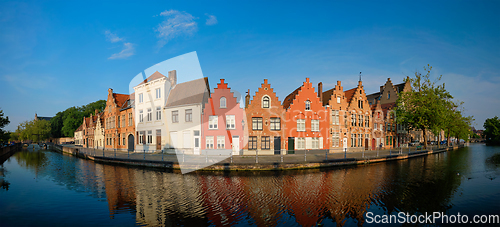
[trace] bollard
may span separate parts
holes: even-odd
[[[258,163],[258,150],[256,150],[256,163]]]
[[[114,156],[116,159],[116,147],[114,150]]]
[[[362,158],[364,158],[364,148],[362,151]]]
[[[183,149],[183,162],[185,162],[185,153]]]
[[[326,150],[325,153],[325,161],[329,160],[328,159],[328,155],[327,157],[328,153],[328,150]]]
[[[208,153],[209,152],[205,151],[206,155],[206,163],[208,163]]]
[[[281,162],[283,162],[283,154],[280,150]]]
[[[306,156],[307,150],[304,150],[304,160],[306,163],[307,159],[306,161]]]
[[[163,157],[164,150],[163,149],[161,150],[162,156],[162,162],[164,160]]]
[[[104,148],[103,151],[103,158],[105,156],[104,153]]]
[[[144,153],[144,161],[145,159],[145,149],[143,149]]]
[[[379,149],[377,149],[377,153],[376,157],[380,156],[379,155]]]
[[[345,151],[344,155],[344,159],[346,159],[346,156],[347,148],[344,148]]]
[[[233,156],[231,151],[230,154],[230,162],[233,163]]]
[[[127,149],[128,159],[130,159],[130,154],[129,156],[130,151],[131,150]]]
[[[392,154],[392,148],[390,146],[390,157]]]

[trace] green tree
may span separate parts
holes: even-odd
[[[412,86],[412,90],[408,92],[402,92],[396,103],[397,107],[396,106],[397,123],[407,126],[408,130],[420,130],[423,132],[424,146],[427,147],[427,140],[426,135],[429,130],[437,132],[445,123],[442,117],[446,111],[447,101],[452,99],[453,97],[446,91],[444,83],[439,85],[435,84],[440,80],[442,76],[437,77],[436,82],[431,81],[430,73],[432,69],[431,65],[423,68],[427,72],[425,76],[415,71],[415,77],[405,79],[409,80]]]
[[[468,141],[471,134],[470,126],[474,120],[472,116],[464,116],[463,114],[464,110],[461,107],[464,102],[455,102],[448,100],[445,104],[446,109],[442,116],[443,123],[440,129],[444,130],[447,140],[448,146],[452,136],[458,139],[462,139]]]
[[[490,118],[485,120],[485,122],[483,126],[485,129],[483,133],[483,135],[486,141],[486,145],[500,145],[500,120],[496,115],[494,118]]]
[[[23,141],[29,140],[30,141],[37,142],[49,138],[50,136],[51,129],[50,122],[45,120],[32,120],[30,121],[26,121],[21,123],[15,133],[19,133],[19,139]]]
[[[75,130],[81,125],[83,117],[88,117],[92,114],[95,114],[95,110],[98,110],[100,112],[104,111],[106,104],[106,100],[99,100],[80,107],[71,107],[63,111],[57,113],[50,121],[52,130],[51,131],[53,137],[72,137]]]
[[[10,134],[7,132],[2,129],[10,123],[8,116],[4,116],[3,110],[0,109],[0,142],[5,142],[9,140]]]

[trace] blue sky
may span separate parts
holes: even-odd
[[[433,76],[442,75],[447,88],[456,99],[463,101],[468,115],[474,115],[476,128],[482,128],[485,119],[500,114],[500,20],[497,13],[500,5],[499,1],[388,2],[314,2],[289,1],[275,2],[207,1],[191,2],[183,1],[169,2],[85,1],[17,2],[1,1],[0,7],[0,107],[12,122],[6,129],[14,130],[20,122],[33,119],[35,112],[42,116],[51,116],[72,106],[80,106],[106,97],[108,87],[119,93],[128,93],[130,81],[138,74],[157,63],[184,54],[196,51],[203,74],[208,77],[212,89],[222,77],[234,89],[243,94],[250,88],[252,96],[266,77],[281,100],[309,77],[313,83],[323,82],[325,90],[333,87],[337,80],[341,80],[345,90],[352,88],[357,84],[359,72],[363,74],[363,82],[367,93],[377,92],[388,78],[398,84],[428,64],[433,65]]]

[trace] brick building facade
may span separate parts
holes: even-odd
[[[108,90],[108,94],[105,111],[103,112],[104,124],[105,149],[111,149],[134,150],[134,137],[135,129],[132,105],[134,101],[130,99],[131,95],[113,93],[113,89],[109,88]]]

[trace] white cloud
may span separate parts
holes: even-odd
[[[108,30],[106,31],[105,32],[106,36],[109,41],[113,43],[121,41],[123,41],[123,39],[118,37],[118,36],[115,35],[117,34],[112,33]]]
[[[217,18],[213,15],[205,14],[208,18],[206,21],[206,25],[214,25],[218,23],[218,22]]]
[[[180,12],[176,10],[168,10],[161,13],[160,12],[160,16],[167,18],[159,24],[156,29],[157,35],[159,39],[158,44],[160,48],[162,47],[172,39],[181,35],[192,35],[197,32],[198,27],[194,17],[190,14],[186,12]]]
[[[135,50],[134,45],[135,44],[129,43],[124,43],[124,47],[122,51],[118,53],[116,53],[109,57],[108,59],[124,59],[129,57],[133,55]]]
[[[134,55],[135,49],[133,44],[129,42],[125,42],[125,40],[124,39],[119,37],[115,34],[111,32],[108,30],[106,30],[105,33],[106,37],[111,43],[122,42],[123,44],[123,48],[121,52],[117,53],[111,55],[108,59],[124,59]]]

